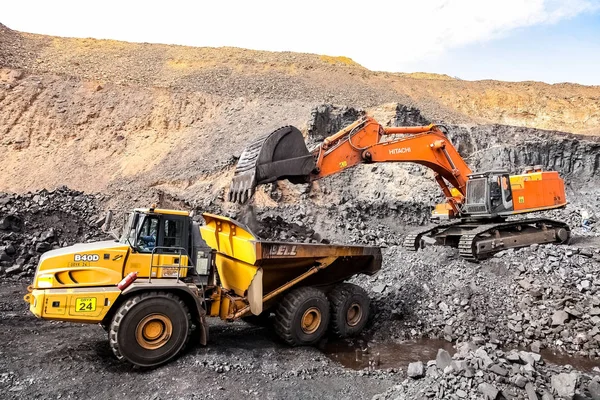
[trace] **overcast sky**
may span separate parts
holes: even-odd
[[[600,0],[387,0],[353,1],[301,0],[297,1],[239,0],[188,1],[176,0],[157,2],[150,1],[104,0],[100,1],[20,0],[5,2],[0,9],[0,22],[15,30],[60,36],[106,38],[129,41],[205,46],[228,46],[277,51],[282,50],[346,56],[372,70],[399,72],[414,72],[418,71],[442,73],[465,79],[536,80],[550,83],[565,82],[600,85]]]

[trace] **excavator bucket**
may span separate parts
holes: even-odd
[[[286,126],[276,130],[270,134],[259,138],[245,148],[238,161],[229,193],[229,201],[244,203],[252,196],[257,185],[272,182],[281,179],[296,178],[295,182],[305,180],[315,168],[316,164],[313,155],[308,151],[301,132],[296,127]]]

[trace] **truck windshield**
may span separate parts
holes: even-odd
[[[138,213],[130,213],[128,219],[124,225],[121,236],[119,242],[123,244],[129,244],[133,245],[135,243],[136,235],[136,226],[135,222]]]

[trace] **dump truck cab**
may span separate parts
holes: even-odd
[[[250,318],[268,319],[274,312],[276,332],[289,345],[308,345],[316,343],[329,330],[342,337],[360,333],[369,317],[369,299],[365,291],[357,286],[343,281],[359,273],[372,274],[381,268],[381,250],[375,247],[263,241],[247,227],[233,219],[204,213],[205,224],[201,226],[187,212],[153,208],[135,209],[127,216],[120,236],[117,240],[78,244],[47,252],[41,258],[28,294],[24,297],[33,314],[39,318],[73,322],[98,323],[108,331],[109,344],[116,357],[136,365],[148,367],[165,363],[177,355],[191,338],[205,346],[208,339],[208,328],[205,317],[212,316],[227,321]]]
[[[119,239],[119,243],[129,246],[135,256],[126,269],[125,276],[129,272],[138,271],[138,276],[159,277],[185,277],[189,273],[204,276],[208,275],[210,249],[202,239],[199,230],[199,223],[193,221],[189,212],[176,210],[149,208],[136,208],[128,216]],[[151,267],[146,274],[139,274],[144,264]],[[192,266],[196,268],[186,268]]]

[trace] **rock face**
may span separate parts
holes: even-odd
[[[340,107],[330,104],[325,104],[315,107],[312,111],[307,130],[309,139],[316,141],[321,141],[327,137],[334,134],[344,127],[352,123],[365,114],[365,110],[360,110],[350,107]]]

